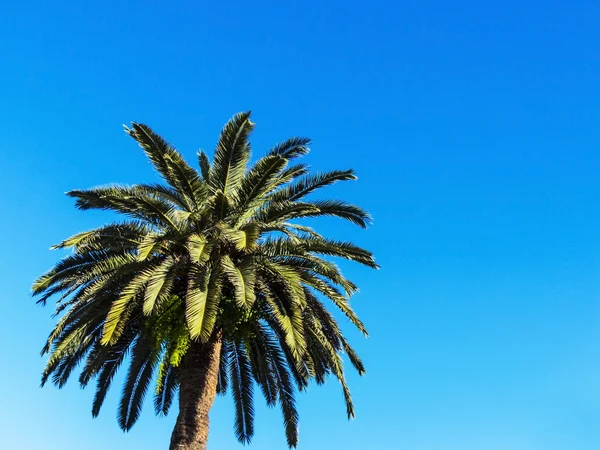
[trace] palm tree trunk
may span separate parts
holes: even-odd
[[[222,342],[221,332],[214,334],[209,341],[204,344],[192,342],[191,346],[181,362],[179,377],[180,384],[179,393],[179,414],[171,437],[170,450],[206,450],[209,430],[209,412],[215,400]]]

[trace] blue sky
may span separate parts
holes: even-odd
[[[38,353],[51,326],[51,308],[39,308],[29,296],[30,282],[60,256],[47,248],[72,233],[109,221],[107,214],[77,212],[63,192],[112,182],[129,183],[154,179],[141,151],[122,131],[121,124],[136,120],[153,126],[192,160],[198,147],[212,150],[222,124],[235,112],[252,108],[257,128],[253,142],[257,153],[289,135],[308,135],[315,141],[308,162],[317,170],[353,167],[360,181],[330,191],[369,209],[376,221],[367,232],[324,221],[320,228],[372,248],[383,268],[377,273],[351,266],[343,267],[362,289],[353,303],[372,333],[368,341],[348,330],[367,365],[366,377],[350,376],[358,417],[347,423],[341,392],[334,380],[299,397],[302,449],[513,450],[590,450],[600,448],[600,351],[600,87],[600,8],[596,2],[394,2],[390,1],[180,2],[105,1],[99,6],[26,0],[0,6],[0,196],[3,282],[0,333],[1,449],[166,449],[175,416],[156,418],[148,401],[141,420],[128,435],[119,431],[115,418],[118,389],[114,389],[98,420],[90,417],[92,390],[81,391],[75,381],[59,392],[55,387],[38,388],[43,361]],[[267,450],[285,448],[279,413],[259,404],[253,448]],[[210,449],[241,449],[233,437],[231,399],[219,398],[213,410]]]

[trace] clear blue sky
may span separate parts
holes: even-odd
[[[175,416],[155,418],[149,401],[138,424],[126,436],[115,421],[116,388],[98,419],[90,418],[92,390],[80,391],[75,381],[60,392],[52,386],[39,389],[39,375],[45,361],[37,355],[51,326],[51,308],[38,308],[28,294],[31,281],[59,257],[47,248],[70,234],[109,221],[109,215],[77,212],[63,192],[111,182],[131,183],[153,179],[152,170],[139,149],[122,132],[121,123],[144,121],[176,144],[191,159],[199,147],[212,150],[221,126],[234,112],[252,108],[258,127],[253,141],[257,152],[290,135],[309,135],[315,142],[308,160],[315,169],[356,168],[360,181],[331,191],[368,208],[376,224],[366,232],[323,222],[322,228],[373,249],[383,269],[378,272],[343,266],[362,288],[354,304],[372,332],[369,341],[349,333],[368,366],[365,378],[350,376],[358,417],[347,423],[340,388],[334,380],[301,396],[301,449],[514,450],[594,450],[600,447],[600,7],[596,2],[367,1],[201,2],[102,2],[97,5],[25,0],[0,6],[0,179],[2,306],[0,317],[0,449],[166,449]],[[283,449],[285,444],[279,411],[259,406],[253,449]],[[210,449],[240,450],[232,432],[231,399],[221,398],[213,410]]]

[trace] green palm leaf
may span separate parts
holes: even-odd
[[[253,383],[251,367],[244,344],[233,344],[231,354],[229,375],[236,413],[235,414],[235,426],[234,428],[237,439],[242,443],[249,443],[254,433]]]
[[[246,112],[238,114],[231,119],[223,129],[216,149],[212,166],[209,178],[209,185],[213,191],[220,191],[227,195],[236,189],[243,178],[247,162],[250,155],[250,146],[248,140],[249,136],[255,126],[250,120],[250,112]]]
[[[318,173],[313,175],[309,175],[280,190],[271,197],[271,201],[294,201],[299,200],[320,188],[333,184],[338,181],[357,180],[356,176],[353,170],[346,170],[344,171],[334,171],[323,173]]]
[[[130,430],[137,420],[141,411],[142,401],[148,388],[155,366],[157,360],[157,356],[152,347],[144,338],[138,338],[134,344],[132,350],[132,357],[121,399],[117,417],[120,427],[126,431]]]
[[[287,159],[292,159],[306,154],[310,151],[308,147],[311,141],[309,138],[301,137],[295,137],[287,140],[283,142],[278,144],[269,151],[268,156],[279,156],[283,157]]]
[[[254,267],[251,259],[247,259],[241,262],[240,266],[236,266],[229,256],[224,256],[222,262],[223,271],[234,289],[234,297],[238,307],[247,309],[251,307],[255,300],[255,293],[254,288],[255,278]]]

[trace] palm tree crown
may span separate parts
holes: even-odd
[[[364,373],[364,366],[341,332],[338,324],[322,301],[330,301],[366,336],[366,329],[351,308],[348,299],[357,289],[326,256],[340,257],[377,269],[371,253],[353,244],[325,238],[307,226],[295,223],[293,219],[326,216],[340,217],[364,228],[370,220],[367,212],[356,206],[337,200],[308,200],[307,195],[334,182],[356,179],[353,170],[309,174],[306,166],[293,161],[308,152],[309,139],[293,138],[279,144],[249,167],[249,136],[254,126],[248,112],[235,115],[222,130],[212,163],[204,152],[198,152],[199,172],[190,166],[176,149],[142,123],[125,129],[140,145],[166,183],[103,187],[69,192],[80,210],[97,209],[115,211],[127,219],[74,235],[54,247],[73,251],[33,283],[33,291],[42,305],[56,295],[58,321],[41,353],[50,355],[41,379],[62,387],[78,364],[82,365],[79,381],[84,387],[94,378],[97,384],[92,413],[97,416],[117,370],[127,360],[128,370],[118,412],[118,424],[126,431],[137,421],[148,386],[155,379],[154,407],[157,413],[167,414],[178,389],[184,389],[182,365],[194,346],[217,342],[216,391],[221,394],[231,391],[236,408],[235,433],[240,442],[248,442],[253,434],[253,386],[258,385],[268,405],[281,405],[288,445],[296,446],[298,419],[294,398],[295,390],[304,390],[311,378],[322,384],[330,373],[341,382],[349,418],[354,414],[350,394],[345,380],[341,354],[345,352],[360,375]]]

